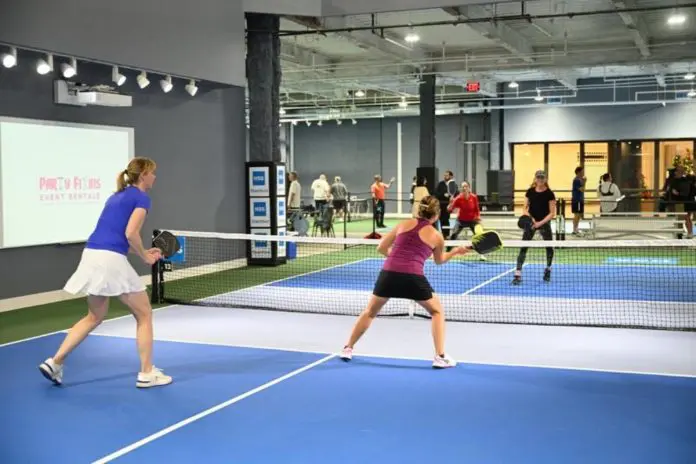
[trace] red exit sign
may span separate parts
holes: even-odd
[[[468,81],[466,85],[466,88],[467,92],[479,92],[480,90],[480,82],[476,81]]]

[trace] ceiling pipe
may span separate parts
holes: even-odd
[[[476,114],[486,112],[502,110],[535,109],[547,109],[563,107],[593,107],[649,105],[658,106],[665,106],[669,104],[696,104],[696,100],[663,100],[640,101],[602,102],[574,103],[566,103],[552,104],[540,103],[516,105],[484,106],[476,108],[454,107],[436,108],[436,115],[440,116],[445,115]],[[410,117],[419,115],[419,109],[415,106],[404,109],[400,108],[365,111],[343,112],[339,110],[328,111],[324,114],[293,114],[279,120],[285,123],[311,121],[323,121],[339,119],[371,119],[387,117]]]
[[[543,14],[539,15],[522,14],[493,16],[476,18],[459,18],[451,20],[391,25],[378,25],[357,26],[338,28],[323,28],[319,27],[315,30],[298,31],[294,30],[279,30],[279,36],[320,35],[330,33],[365,31],[374,31],[375,27],[380,30],[399,29],[432,26],[455,26],[461,24],[488,23],[493,22],[524,21],[528,22],[561,18],[570,18],[603,15],[614,15],[624,13],[634,13],[651,12],[675,9],[675,5],[670,2],[669,4],[649,7],[615,8],[598,10]],[[696,8],[696,2],[677,5],[680,10],[691,8]],[[247,29],[247,34],[255,31]]]

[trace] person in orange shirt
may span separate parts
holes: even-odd
[[[376,223],[376,227],[382,228],[386,227],[384,223],[385,203],[384,201],[385,197],[385,190],[391,187],[391,185],[395,179],[393,177],[388,184],[383,183],[380,175],[374,175],[374,182],[371,187],[371,191],[373,200],[374,215]]]
[[[451,240],[456,240],[464,228],[469,228],[474,233],[477,225],[481,223],[479,203],[477,195],[472,192],[469,183],[465,181],[460,184],[460,193],[450,201],[447,208],[450,213],[457,209],[458,211],[456,224],[449,238]],[[485,260],[485,256],[481,255],[481,260]]]

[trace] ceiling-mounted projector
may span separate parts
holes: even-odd
[[[59,104],[78,106],[97,106],[120,107],[132,107],[132,97],[128,95],[123,95],[117,92],[108,86],[90,86],[85,84],[65,81],[66,80],[54,80],[54,103]]]

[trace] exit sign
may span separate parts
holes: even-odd
[[[480,82],[476,81],[468,81],[466,85],[466,88],[467,92],[479,92],[480,90]]]

